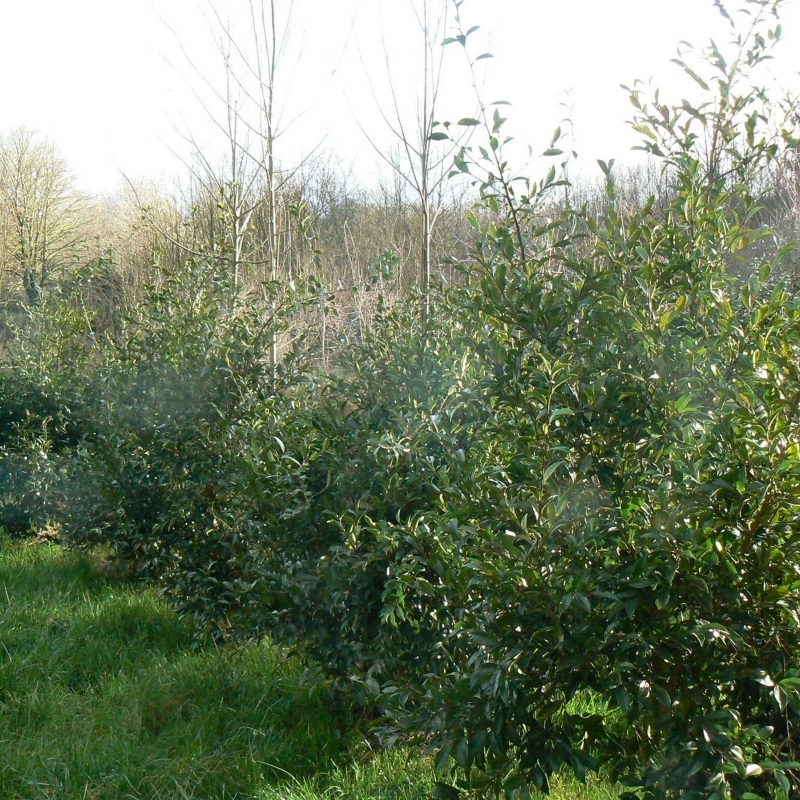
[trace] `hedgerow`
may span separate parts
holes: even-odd
[[[315,295],[268,285],[268,303],[253,304],[216,257],[189,260],[182,270],[160,270],[138,305],[98,339],[65,316],[63,337],[35,351],[53,355],[5,393],[0,445],[47,456],[28,476],[45,499],[37,515],[56,524],[70,547],[105,547],[127,574],[154,581],[182,613],[222,637],[271,638],[301,651],[318,673],[377,708],[383,737],[415,737],[461,768],[461,784],[438,786],[438,797],[457,797],[464,787],[523,798],[566,767],[582,778],[595,770],[624,785],[630,798],[776,798],[800,792],[798,618],[800,599],[800,300],[778,279],[790,248],[759,224],[770,164],[796,155],[796,107],[774,104],[752,79],[780,32],[770,25],[779,4],[750,1],[748,23],[728,61],[714,45],[702,68],[679,62],[708,99],[671,107],[633,87],[634,126],[671,183],[668,195],[630,212],[618,206],[613,164],[601,163],[606,195],[594,208],[557,207],[553,197],[565,179],[555,168],[541,181],[520,183],[507,171],[501,116],[480,106],[487,142],[459,152],[454,167],[478,181],[483,205],[469,218],[476,236],[472,259],[457,265],[465,279],[426,298],[426,324],[418,322],[419,296],[382,311],[328,373],[317,369],[300,336],[279,362],[274,359],[275,332],[297,331]],[[21,416],[14,398],[31,391],[41,410]],[[55,353],[75,347],[69,370]]]

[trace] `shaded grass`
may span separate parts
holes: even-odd
[[[358,732],[350,709],[337,704],[323,688],[311,688],[303,681],[300,665],[267,644],[233,650],[195,641],[189,628],[157,598],[154,592],[100,577],[91,560],[46,543],[13,543],[0,537],[0,799],[5,800],[161,800],[335,800],[411,800],[428,796],[433,785],[432,764],[415,750],[371,751]],[[583,787],[563,779],[553,787],[556,800],[609,800],[617,795],[601,784]]]
[[[338,791],[331,781],[348,782],[350,769],[363,777],[359,763],[379,782],[387,778],[387,768],[362,743],[348,707],[338,707],[327,691],[305,685],[299,664],[266,644],[241,649],[217,648],[210,642],[197,644],[190,629],[150,591],[99,577],[90,560],[44,543],[29,544],[0,540],[0,798],[7,800],[64,799],[249,798],[286,795],[303,781],[314,781],[321,792]],[[406,794],[382,794],[379,786],[364,797],[421,797],[430,789],[429,770],[404,770],[410,777],[389,776],[390,785],[406,785]]]

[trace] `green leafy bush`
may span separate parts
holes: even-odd
[[[5,362],[0,372],[0,526],[16,535],[25,535],[46,524],[52,515],[50,486],[57,472],[57,457],[77,444],[90,424],[82,403],[86,382],[85,377],[92,358],[91,319],[79,310],[66,304],[60,286],[43,296],[40,305],[8,311],[10,343],[6,346]]]
[[[440,506],[458,478],[458,466],[466,436],[467,415],[446,418],[448,397],[464,388],[470,374],[467,354],[457,337],[464,324],[447,302],[433,302],[429,347],[421,345],[413,303],[380,316],[361,344],[352,349],[351,362],[338,379],[330,379],[315,402],[306,396],[292,421],[293,457],[300,468],[304,496],[263,543],[269,555],[258,568],[257,585],[270,587],[271,597],[258,607],[270,632],[282,641],[298,644],[330,677],[356,679],[363,695],[374,691],[373,675],[404,671],[435,643],[403,623],[401,615],[385,616],[387,576],[395,565],[425,550],[422,534],[402,531],[423,512]]]
[[[749,225],[758,208],[758,171],[795,138],[788,129],[771,138],[765,97],[740,85],[743,73],[766,58],[765,37],[752,31],[729,66],[714,47],[709,54],[719,92],[707,105],[647,108],[638,89],[631,96],[640,113],[635,123],[674,180],[674,195],[664,215],[649,205],[624,220],[616,207],[613,170],[606,164],[607,206],[598,218],[569,213],[555,223],[542,220],[554,175],[516,201],[503,174],[482,184],[489,205],[506,198],[508,216],[484,227],[466,305],[473,345],[489,376],[475,387],[486,413],[467,448],[461,475],[444,502],[386,530],[376,526],[361,535],[423,541],[416,556],[388,566],[382,615],[423,633],[423,651],[406,674],[385,673],[381,697],[396,726],[430,736],[443,762],[453,757],[476,786],[503,787],[508,795],[524,796],[566,765],[579,776],[600,768],[647,798],[771,797],[798,792],[798,567],[800,560],[798,431],[800,306],[783,288],[762,289],[782,250],[759,263],[743,285],[730,275],[729,264],[749,245],[769,234]],[[494,118],[490,148],[498,151],[500,119]],[[464,398],[454,394],[451,415]]]
[[[244,297],[223,269],[210,259],[190,262],[179,271],[161,270],[141,301],[106,345],[94,376],[92,406],[94,429],[71,454],[69,477],[63,488],[63,530],[68,542],[79,547],[105,544],[130,574],[158,578],[165,586],[184,585],[184,596],[217,605],[206,596],[238,576],[236,513],[242,490],[237,465],[252,430],[274,414],[297,379],[299,362],[293,352],[273,366],[269,358],[272,334],[282,328],[299,301],[293,295],[276,298],[274,315],[244,306]],[[186,576],[204,574],[203,589]]]

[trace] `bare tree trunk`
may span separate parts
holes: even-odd
[[[421,298],[420,319],[423,347],[427,344],[428,327],[430,308],[431,249],[432,222],[431,216],[430,167],[430,153],[431,149],[430,130],[432,123],[429,92],[431,64],[429,13],[428,0],[423,1],[424,62],[423,74],[424,86],[420,138],[420,198],[422,206],[422,255],[420,267],[420,280]]]
[[[423,177],[422,210],[422,220],[423,224],[422,239],[422,248],[420,268],[420,277],[419,281],[421,293],[420,320],[423,341],[427,342],[430,308],[431,255],[432,235],[432,219],[430,199],[427,187],[427,179]]]
[[[262,91],[266,89],[266,101],[263,105],[264,109],[264,123],[266,130],[268,209],[268,237],[269,243],[268,258],[270,279],[272,283],[272,301],[271,305],[272,327],[270,334],[270,359],[271,377],[274,388],[277,380],[278,348],[277,329],[276,325],[277,301],[275,290],[278,279],[278,266],[279,238],[277,210],[276,167],[274,150],[275,144],[274,113],[275,80],[277,69],[277,32],[275,14],[275,0],[269,0],[270,21],[269,28],[271,43],[266,86],[261,79]],[[263,0],[262,1],[262,23],[263,21]],[[267,32],[264,28],[265,38]]]

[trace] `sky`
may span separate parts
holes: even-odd
[[[213,93],[222,89],[225,69],[214,37],[220,30],[206,0],[0,0],[0,134],[24,125],[51,139],[68,163],[81,190],[98,193],[113,192],[127,180],[171,181],[185,173],[192,140],[212,161],[221,154],[224,141],[214,123],[222,113]],[[480,89],[486,101],[509,100],[507,131],[539,153],[548,146],[553,129],[568,115],[579,165],[589,172],[598,158],[628,161],[637,138],[626,123],[632,110],[621,84],[650,79],[676,100],[692,89],[671,60],[681,39],[701,48],[713,37],[719,44],[728,41],[731,31],[710,0],[466,0],[460,9],[466,26],[481,26],[469,40],[472,56],[491,51],[493,58],[481,61]],[[406,123],[413,118],[416,88],[421,67],[420,35],[410,0],[295,0],[288,44],[281,61],[276,89],[286,130],[276,148],[283,164],[291,166],[310,152],[324,153],[366,182],[374,178],[381,157],[395,142],[380,113],[392,117],[391,85]],[[451,44],[445,51],[441,120],[472,116],[476,103],[460,48]],[[800,89],[800,2],[789,0],[782,19],[785,35],[772,68],[786,87]],[[248,0],[214,0],[219,19],[229,22],[237,43],[248,41]],[[276,0],[282,25],[288,0]]]

